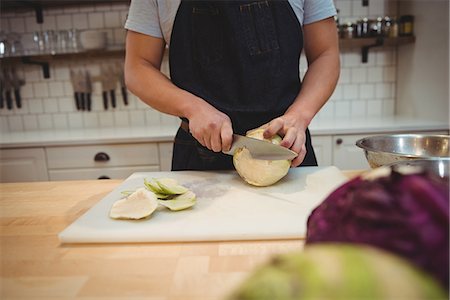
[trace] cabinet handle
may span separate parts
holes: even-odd
[[[98,180],[111,179],[109,176],[103,175],[101,176],[100,176],[97,178]]]
[[[108,154],[104,152],[100,152],[96,154],[94,158],[94,161],[99,162],[105,162],[110,160],[110,158]]]
[[[339,137],[336,141],[337,146],[338,145],[341,145],[343,142],[344,141],[340,138]]]

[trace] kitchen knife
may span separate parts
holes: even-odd
[[[92,83],[91,76],[89,71],[86,71],[85,74],[85,81],[86,95],[85,93],[86,101],[86,109],[89,111],[91,111],[92,101],[91,97],[92,91]]]
[[[26,83],[24,81],[20,79],[15,68],[12,68],[11,71],[12,83],[14,91],[14,97],[16,105],[16,107],[20,109],[22,107],[22,103],[20,91],[21,86]]]
[[[257,159],[266,160],[291,160],[295,158],[298,154],[291,150],[264,140],[260,140],[236,134],[233,134],[233,140],[232,145],[230,150],[224,153],[229,155],[233,155],[236,150],[240,148],[247,148],[250,152],[253,158]]]

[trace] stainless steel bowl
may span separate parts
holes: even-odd
[[[361,139],[356,142],[356,145],[364,150],[367,159],[369,164],[373,169],[383,165],[388,165],[400,161],[423,159],[427,159],[450,158],[450,150],[449,146],[450,142],[450,136],[446,135],[429,135],[407,134],[396,134],[394,135],[389,135],[373,136]]]
[[[424,170],[430,171],[431,172],[442,178],[449,178],[450,170],[450,158],[446,157],[445,158],[433,159],[422,159],[402,161],[396,162],[390,165],[394,168],[406,166],[410,166],[415,168],[418,167]]]

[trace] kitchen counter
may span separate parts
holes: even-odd
[[[49,146],[119,143],[160,142],[172,141],[178,127],[171,125],[160,126],[144,127],[114,128],[85,129],[15,132],[0,133],[0,148],[34,147]],[[368,134],[380,132],[408,132],[442,130],[449,130],[449,126],[448,122],[436,120],[428,120],[395,116],[387,116],[389,117],[365,118],[354,118],[313,120],[309,128],[312,135],[356,134]]]
[[[121,180],[94,180],[90,181],[74,181],[0,184],[0,222],[1,284],[0,299],[27,299],[31,297],[46,299],[54,297],[59,299],[120,299],[185,300],[201,299],[206,300],[218,300],[231,291],[258,265],[268,260],[271,255],[302,250],[304,240],[288,240],[176,243],[93,244],[61,245],[58,238],[59,233],[120,184]],[[360,172],[345,172],[350,178]]]
[[[213,300],[220,299],[244,279],[254,267],[265,261],[273,254],[299,250],[303,247],[303,240],[282,240],[260,241],[134,244],[60,245],[57,234],[65,228],[123,181],[117,180],[105,180],[101,181],[78,181],[0,184],[0,223],[1,281],[2,289],[0,295],[2,299],[35,297],[41,299],[49,299],[53,297],[60,299],[113,299],[121,299],[188,300],[192,299]]]

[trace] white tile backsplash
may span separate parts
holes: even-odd
[[[179,124],[179,118],[158,113],[129,92],[129,106],[124,105],[119,86],[116,90],[117,108],[104,111],[102,96],[102,85],[94,81],[92,97],[92,111],[76,111],[74,93],[69,74],[70,69],[88,69],[93,77],[100,75],[100,65],[109,64],[124,63],[118,56],[111,55],[103,59],[78,56],[73,58],[51,60],[51,79],[43,79],[41,67],[34,65],[18,65],[18,71],[27,83],[21,89],[23,109],[0,110],[0,131],[25,131],[41,129],[90,128],[133,126],[149,126],[163,124]],[[337,117],[370,116],[395,113],[396,67],[396,57],[397,53],[395,48],[374,48],[370,50],[368,63],[361,63],[361,52],[359,48],[341,50],[341,71],[338,85],[331,98],[316,117],[320,119]],[[35,47],[32,37],[35,30],[58,30],[74,28],[81,30],[93,29],[107,31],[108,46],[124,46],[126,32],[123,28],[128,12],[128,6],[124,4],[108,4],[83,5],[44,9],[44,24],[37,24],[34,12],[8,13],[2,14],[1,23],[2,30],[21,33],[23,43],[28,47]],[[373,17],[389,15],[385,0],[370,0],[370,7],[362,7],[360,0],[335,0],[341,22],[352,21],[366,16]],[[301,55],[299,70],[302,78],[307,69],[306,57]],[[169,74],[168,64],[166,60],[161,68],[164,73]]]

